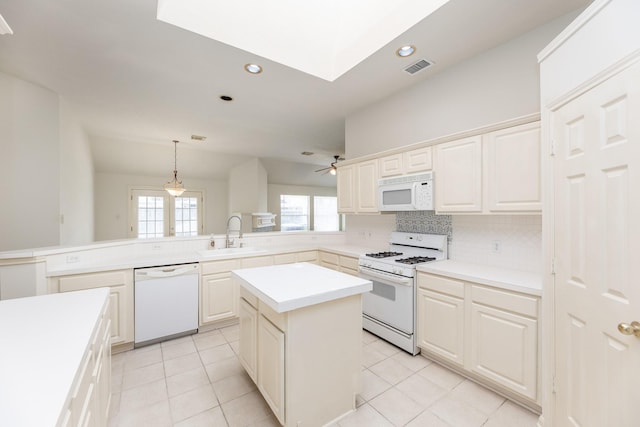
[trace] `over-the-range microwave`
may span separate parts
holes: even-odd
[[[433,172],[426,172],[424,173],[380,179],[378,182],[378,202],[380,211],[402,211],[425,210],[433,210]]]

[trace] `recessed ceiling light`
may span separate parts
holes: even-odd
[[[412,55],[416,50],[415,46],[409,45],[405,45],[396,50],[396,54],[400,57],[407,57]]]
[[[257,64],[253,64],[249,63],[250,64],[245,64],[244,67],[247,72],[251,74],[260,74],[263,70],[261,66]]]
[[[221,100],[226,101],[231,101],[234,99],[230,96],[225,95],[221,95],[220,98]]]

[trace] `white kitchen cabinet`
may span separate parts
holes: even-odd
[[[541,146],[540,123],[535,122],[496,131],[484,136],[485,174],[487,181],[487,210],[491,212],[532,211],[541,211]]]
[[[337,181],[338,213],[378,213],[377,193],[378,179],[378,160],[375,159],[350,165],[337,167]]]
[[[435,146],[435,198],[436,210],[440,213],[480,213],[484,214],[501,213],[541,213],[541,181],[540,122],[534,122],[507,128],[484,134],[440,144]]]
[[[265,256],[261,256],[242,258],[240,259],[241,263],[241,268],[251,268],[262,267],[272,265],[274,265],[274,257],[270,255]]]
[[[317,263],[318,260],[317,251],[313,250],[308,251],[304,251],[287,253],[277,254],[273,255],[273,264],[276,265],[287,264],[299,262],[304,262]]]
[[[199,321],[200,326],[206,325],[225,320],[236,318],[238,314],[239,295],[237,286],[231,278],[231,271],[240,267],[240,261],[237,259],[228,259],[201,263],[200,300],[200,312]]]
[[[326,251],[319,251],[320,265],[324,267],[356,276],[358,276],[358,258],[348,256]]]
[[[257,346],[258,340],[257,336],[258,324],[258,315],[257,308],[249,303],[245,298],[240,298],[239,315],[240,330],[239,343],[239,360],[252,380],[257,384]]]
[[[462,212],[469,213],[474,212],[478,213],[482,211],[482,136],[475,136],[440,144],[435,146],[435,204],[437,212]]]
[[[417,330],[418,345],[426,356],[435,358],[466,375],[508,394],[526,405],[535,407],[539,403],[538,334],[539,297],[496,288],[472,282],[468,282],[429,273],[418,272]]]
[[[258,322],[257,385],[265,400],[281,424],[285,424],[285,333],[272,324],[262,313],[258,317]]]
[[[286,427],[328,425],[337,418],[354,410],[356,394],[360,390],[362,315],[362,296],[358,294],[303,306],[279,313],[247,288],[241,286],[240,360],[280,423]],[[310,271],[317,271],[317,266],[302,265],[300,278],[292,278],[292,274],[284,274],[283,287],[305,287]],[[245,279],[254,288],[264,291],[262,278],[269,277],[268,273],[261,274],[258,282],[248,279],[239,272],[240,276],[235,278],[240,282]],[[328,272],[332,278],[343,275],[333,272]],[[291,272],[298,271],[296,266],[290,266],[291,270],[282,270]],[[273,266],[274,269],[287,266]]]
[[[441,294],[420,288],[418,292],[418,346],[437,354],[459,365],[463,365],[464,361],[464,299]]]
[[[50,279],[50,293],[65,292],[104,287],[108,287],[110,291],[111,339],[111,344],[116,345],[133,342],[134,336],[133,313],[133,269],[93,273],[55,277]]]
[[[379,159],[380,176],[381,178],[428,171],[432,169],[432,146],[427,147],[423,147],[399,153],[392,154]]]

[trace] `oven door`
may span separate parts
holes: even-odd
[[[371,291],[363,294],[363,313],[370,317],[401,331],[407,334],[413,334],[414,324],[414,283],[413,278],[409,278],[375,270],[372,270],[365,267],[359,267],[359,277],[372,281],[373,287]]]

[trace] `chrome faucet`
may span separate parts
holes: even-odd
[[[225,248],[234,247],[235,241],[235,240],[236,239],[230,238],[229,233],[231,231],[238,231],[238,239],[242,239],[242,218],[236,215],[233,215],[228,219],[227,224]],[[240,225],[238,230],[231,230],[229,226],[231,221],[233,218],[237,218],[239,221]],[[242,243],[240,243],[240,248],[242,245]]]

